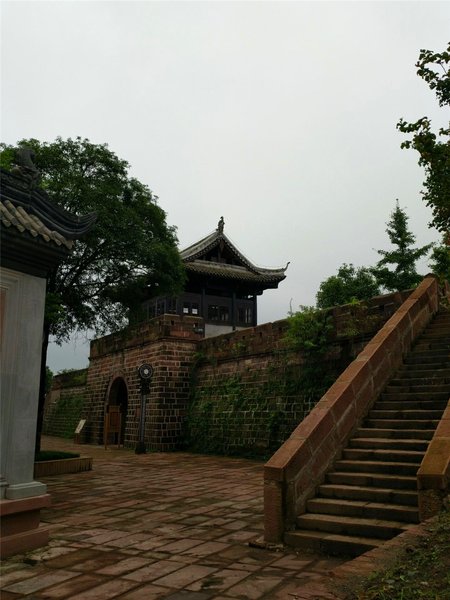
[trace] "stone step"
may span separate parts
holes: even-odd
[[[429,330],[439,329],[443,329],[445,330],[450,329],[450,320],[449,315],[445,314],[439,314],[429,323],[423,333],[428,333]]]
[[[450,374],[450,368],[435,369],[434,367],[428,365],[428,369],[420,369],[413,365],[406,365],[408,366],[403,366],[397,371],[396,376],[398,378],[420,378],[439,377],[443,376],[448,377]]]
[[[413,419],[405,420],[407,419],[367,419],[364,423],[365,428],[370,427],[381,429],[428,429],[435,430],[440,420],[433,420],[429,419],[425,420]]]
[[[418,502],[418,493],[414,490],[402,490],[390,488],[379,488],[372,486],[364,486],[341,484],[321,484],[318,489],[318,495],[322,497],[329,498],[356,500],[364,500],[374,502],[384,502],[412,506],[417,506]]]
[[[343,451],[343,460],[366,461],[364,460],[373,461],[405,463],[412,463],[419,464],[423,461],[424,451],[398,449],[362,448],[348,448]]]
[[[450,328],[448,323],[435,323],[429,327],[423,335],[424,339],[435,337],[450,338]]]
[[[326,474],[326,482],[332,484],[367,487],[372,486],[378,488],[397,489],[417,492],[417,483],[416,476],[381,473],[353,472],[333,471]]]
[[[444,392],[448,394],[450,393],[450,385],[445,383],[413,384],[404,379],[402,383],[397,383],[396,385],[390,384],[385,388],[384,393],[405,393],[412,394],[424,392],[425,393],[435,393]]]
[[[450,362],[449,349],[431,349],[433,350],[421,351],[417,350],[409,354],[406,358],[409,359],[414,359],[414,361],[433,362]]]
[[[439,338],[445,339],[450,337],[450,328],[446,326],[442,327],[440,323],[438,326],[432,326],[428,329],[422,334],[420,339],[421,341],[426,340],[432,339]]]
[[[400,386],[425,386],[446,385],[448,390],[450,387],[450,370],[448,375],[440,375],[435,373],[431,373],[426,377],[413,377],[411,372],[407,375],[409,376],[399,377],[390,380],[389,384],[386,389],[388,388]]]
[[[447,314],[439,315],[434,318],[430,322],[425,329],[422,335],[429,332],[431,330],[439,329],[448,330],[450,329],[450,322]]]
[[[439,375],[443,371],[447,373],[449,369],[448,370],[448,365],[437,365],[429,364],[415,365],[411,365],[404,364],[398,373],[397,377],[434,377],[435,375]]]
[[[428,440],[407,439],[385,438],[379,438],[375,437],[369,438],[357,437],[350,439],[349,444],[350,448],[386,449],[399,450],[410,450],[422,452],[425,452],[429,444]]]
[[[426,341],[418,343],[414,348],[413,352],[417,351],[420,352],[425,352],[429,350],[450,350],[450,341],[444,340],[436,340],[434,341]]]
[[[414,353],[422,348],[426,350],[430,349],[432,350],[441,349],[445,349],[449,347],[450,343],[450,336],[446,336],[442,337],[430,336],[432,337],[423,337],[416,341],[416,343],[412,346],[411,353]]]
[[[392,520],[409,523],[419,523],[418,507],[400,505],[384,502],[379,502],[359,500],[320,498],[317,497],[307,501],[307,512],[313,514],[338,515],[342,516],[359,517],[366,519],[387,520]]]
[[[438,358],[433,357],[408,355],[404,359],[404,365],[413,365],[420,366],[420,368],[426,368],[427,365],[434,368],[447,368],[450,364],[450,359]]]
[[[392,428],[378,428],[363,426],[365,427],[358,428],[353,435],[353,438],[357,438],[361,437],[365,438],[378,437],[383,438],[410,439],[431,440],[435,432],[435,428],[423,429],[412,429],[404,428],[406,429]]]
[[[423,343],[429,341],[442,340],[446,340],[450,339],[450,331],[448,327],[436,326],[427,330],[420,338],[417,343]]]
[[[449,391],[423,392],[410,392],[390,391],[388,392],[383,392],[380,397],[380,401],[391,401],[414,400],[432,400],[441,401],[448,400],[449,396]]]
[[[447,406],[448,402],[445,400],[433,401],[435,400],[421,400],[411,401],[407,400],[399,401],[384,401],[378,400],[373,406],[373,410],[444,410]]]
[[[420,466],[420,461],[416,463],[412,462],[394,462],[396,461],[366,460],[343,459],[336,461],[335,466],[337,471],[343,471],[360,473],[373,473],[394,474],[406,476],[413,476],[415,477]]]
[[[354,536],[331,534],[323,532],[307,531],[296,531],[285,532],[284,543],[291,547],[301,549],[307,549],[319,553],[337,556],[355,557],[372,549],[382,545],[383,541],[379,539]]]
[[[420,337],[413,349],[405,358],[402,366],[373,405],[362,427],[358,428],[342,453],[342,458],[335,463],[334,470],[326,474],[324,483],[317,488],[317,496],[307,501],[307,513],[297,516],[296,531],[286,532],[284,541],[291,546],[335,554],[354,556],[380,545],[381,540],[390,539],[419,521],[417,483],[417,472],[430,441],[446,407],[450,396],[450,311],[441,311]]]
[[[393,419],[420,420],[433,419],[440,420],[445,409],[435,410],[407,410],[409,409],[401,410],[380,410],[377,409],[369,411],[369,419],[387,419],[391,420]]]
[[[450,342],[444,342],[441,341],[437,342],[426,342],[420,346],[418,346],[412,354],[414,355],[416,350],[421,354],[425,354],[427,352],[433,352],[437,351],[443,352],[447,352],[447,355],[450,351]]]
[[[440,322],[435,322],[430,324],[423,333],[420,339],[436,336],[450,337],[450,327],[448,321],[442,321]]]
[[[297,528],[301,530],[307,530],[324,531],[335,534],[354,535],[366,537],[372,537],[380,539],[389,539],[407,530],[410,526],[403,522],[390,520],[372,519],[367,519],[359,517],[355,517],[335,515],[327,515],[306,513],[297,517],[296,522]]]
[[[417,353],[429,353],[433,355],[441,353],[445,355],[445,351],[448,353],[450,341],[450,335],[441,336],[433,335],[432,336],[424,337],[419,340],[412,348],[409,353],[409,355],[414,355]]]

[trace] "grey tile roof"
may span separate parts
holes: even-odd
[[[181,257],[186,269],[193,272],[215,275],[235,279],[258,282],[279,282],[286,278],[285,272],[289,263],[283,268],[268,269],[256,266],[250,260],[246,258],[223,232],[216,229],[215,231],[180,252]],[[204,260],[201,260],[207,253],[222,243],[232,252],[240,266]]]
[[[230,279],[242,280],[251,282],[264,283],[278,282],[285,278],[284,269],[280,270],[270,270],[266,269],[261,272],[254,273],[245,267],[241,266],[196,259],[196,260],[183,263],[187,271],[218,276]]]
[[[63,245],[68,248],[72,247],[71,240],[79,239],[91,229],[97,218],[95,213],[79,216],[53,204],[45,190],[41,188],[31,186],[29,181],[2,168],[0,168],[0,193],[2,205],[1,214],[1,223],[7,227],[14,227],[19,231],[58,245]]]
[[[37,216],[30,214],[21,206],[15,206],[10,200],[0,200],[0,213],[2,225],[8,227],[15,227],[20,233],[27,233],[36,238],[40,238],[47,242],[54,243],[58,246],[64,245],[66,248],[71,249],[74,241],[67,239],[56,231],[49,229]]]

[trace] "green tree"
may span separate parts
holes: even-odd
[[[47,365],[46,370],[45,390],[46,393],[48,393],[51,389],[54,375],[50,368]]]
[[[41,184],[54,204],[78,214],[97,213],[97,220],[91,231],[83,238],[75,243],[73,251],[48,278],[41,377],[40,406],[42,410],[45,394],[45,366],[49,336],[53,335],[57,343],[67,340],[73,331],[91,329],[99,335],[123,327],[132,311],[136,310],[145,297],[178,292],[184,281],[184,271],[176,245],[177,240],[174,228],[167,225],[165,213],[157,202],[157,198],[148,187],[129,175],[129,164],[115,155],[106,144],[97,145],[79,137],[65,140],[58,138],[52,143],[41,142],[35,139],[21,140],[17,146],[29,146],[34,152],[36,165],[42,176]],[[14,147],[1,144],[0,166],[11,169],[15,153]],[[41,426],[41,419],[38,423],[38,433]]]
[[[303,360],[298,382],[302,395],[309,400],[318,400],[325,392],[335,379],[337,375],[337,363],[330,363],[327,359],[333,334],[333,320],[328,311],[306,306],[300,306],[298,311],[294,312],[291,310],[287,319],[288,325],[285,336],[285,340],[288,348],[301,354]]]
[[[312,307],[300,305],[299,311],[294,312],[290,311],[288,318],[288,328],[286,334],[286,339],[290,348],[296,351],[300,351],[309,356],[310,355],[315,359],[318,357],[323,357],[329,349],[330,333],[333,329],[331,316],[325,311]]]
[[[401,146],[405,148],[414,148],[419,154],[419,164],[425,168],[425,176],[423,196],[425,202],[432,210],[433,218],[430,225],[444,233],[450,231],[450,128],[440,128],[437,135],[432,131],[430,118],[423,117],[414,123],[409,123],[402,119],[398,122],[397,127],[402,133],[413,134],[411,139],[403,142]],[[439,53],[421,49],[416,65],[418,74],[436,94],[440,107],[450,106],[450,72],[448,66],[450,62],[450,43],[446,51]]]
[[[380,293],[379,286],[374,276],[371,272],[370,268],[362,267],[355,268],[353,264],[343,264],[338,270],[336,275],[331,276],[322,282],[316,295],[317,308],[326,308],[349,303],[355,300],[366,300]]]
[[[438,276],[439,279],[442,283],[445,279],[450,282],[450,236],[444,234],[441,244],[434,246],[431,256],[431,259],[429,264],[434,274]]]
[[[376,251],[383,257],[371,270],[378,283],[389,291],[399,291],[409,289],[416,286],[421,281],[422,277],[416,270],[416,262],[430,251],[432,243],[419,248],[414,248],[415,236],[408,230],[408,217],[405,210],[401,209],[397,200],[396,207],[391,214],[390,220],[387,224],[387,232],[394,249],[389,251],[383,250]],[[391,265],[394,267],[391,271],[387,265]]]

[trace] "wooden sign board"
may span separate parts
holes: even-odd
[[[86,419],[81,419],[78,424],[75,430],[74,435],[74,442],[75,444],[79,444],[80,442],[80,435],[86,423]]]
[[[81,419],[78,424],[75,430],[75,435],[80,434],[86,422],[86,419]]]

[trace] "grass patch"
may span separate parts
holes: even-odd
[[[79,458],[80,454],[76,453],[59,451],[41,451],[35,454],[35,462],[40,462],[54,460],[70,459],[75,458]]]
[[[358,585],[357,589],[351,590],[347,597],[348,600],[450,600],[450,512],[443,512],[433,524],[428,529],[429,533],[419,540],[415,546],[406,547],[399,555],[394,564],[381,571],[375,573]]]

